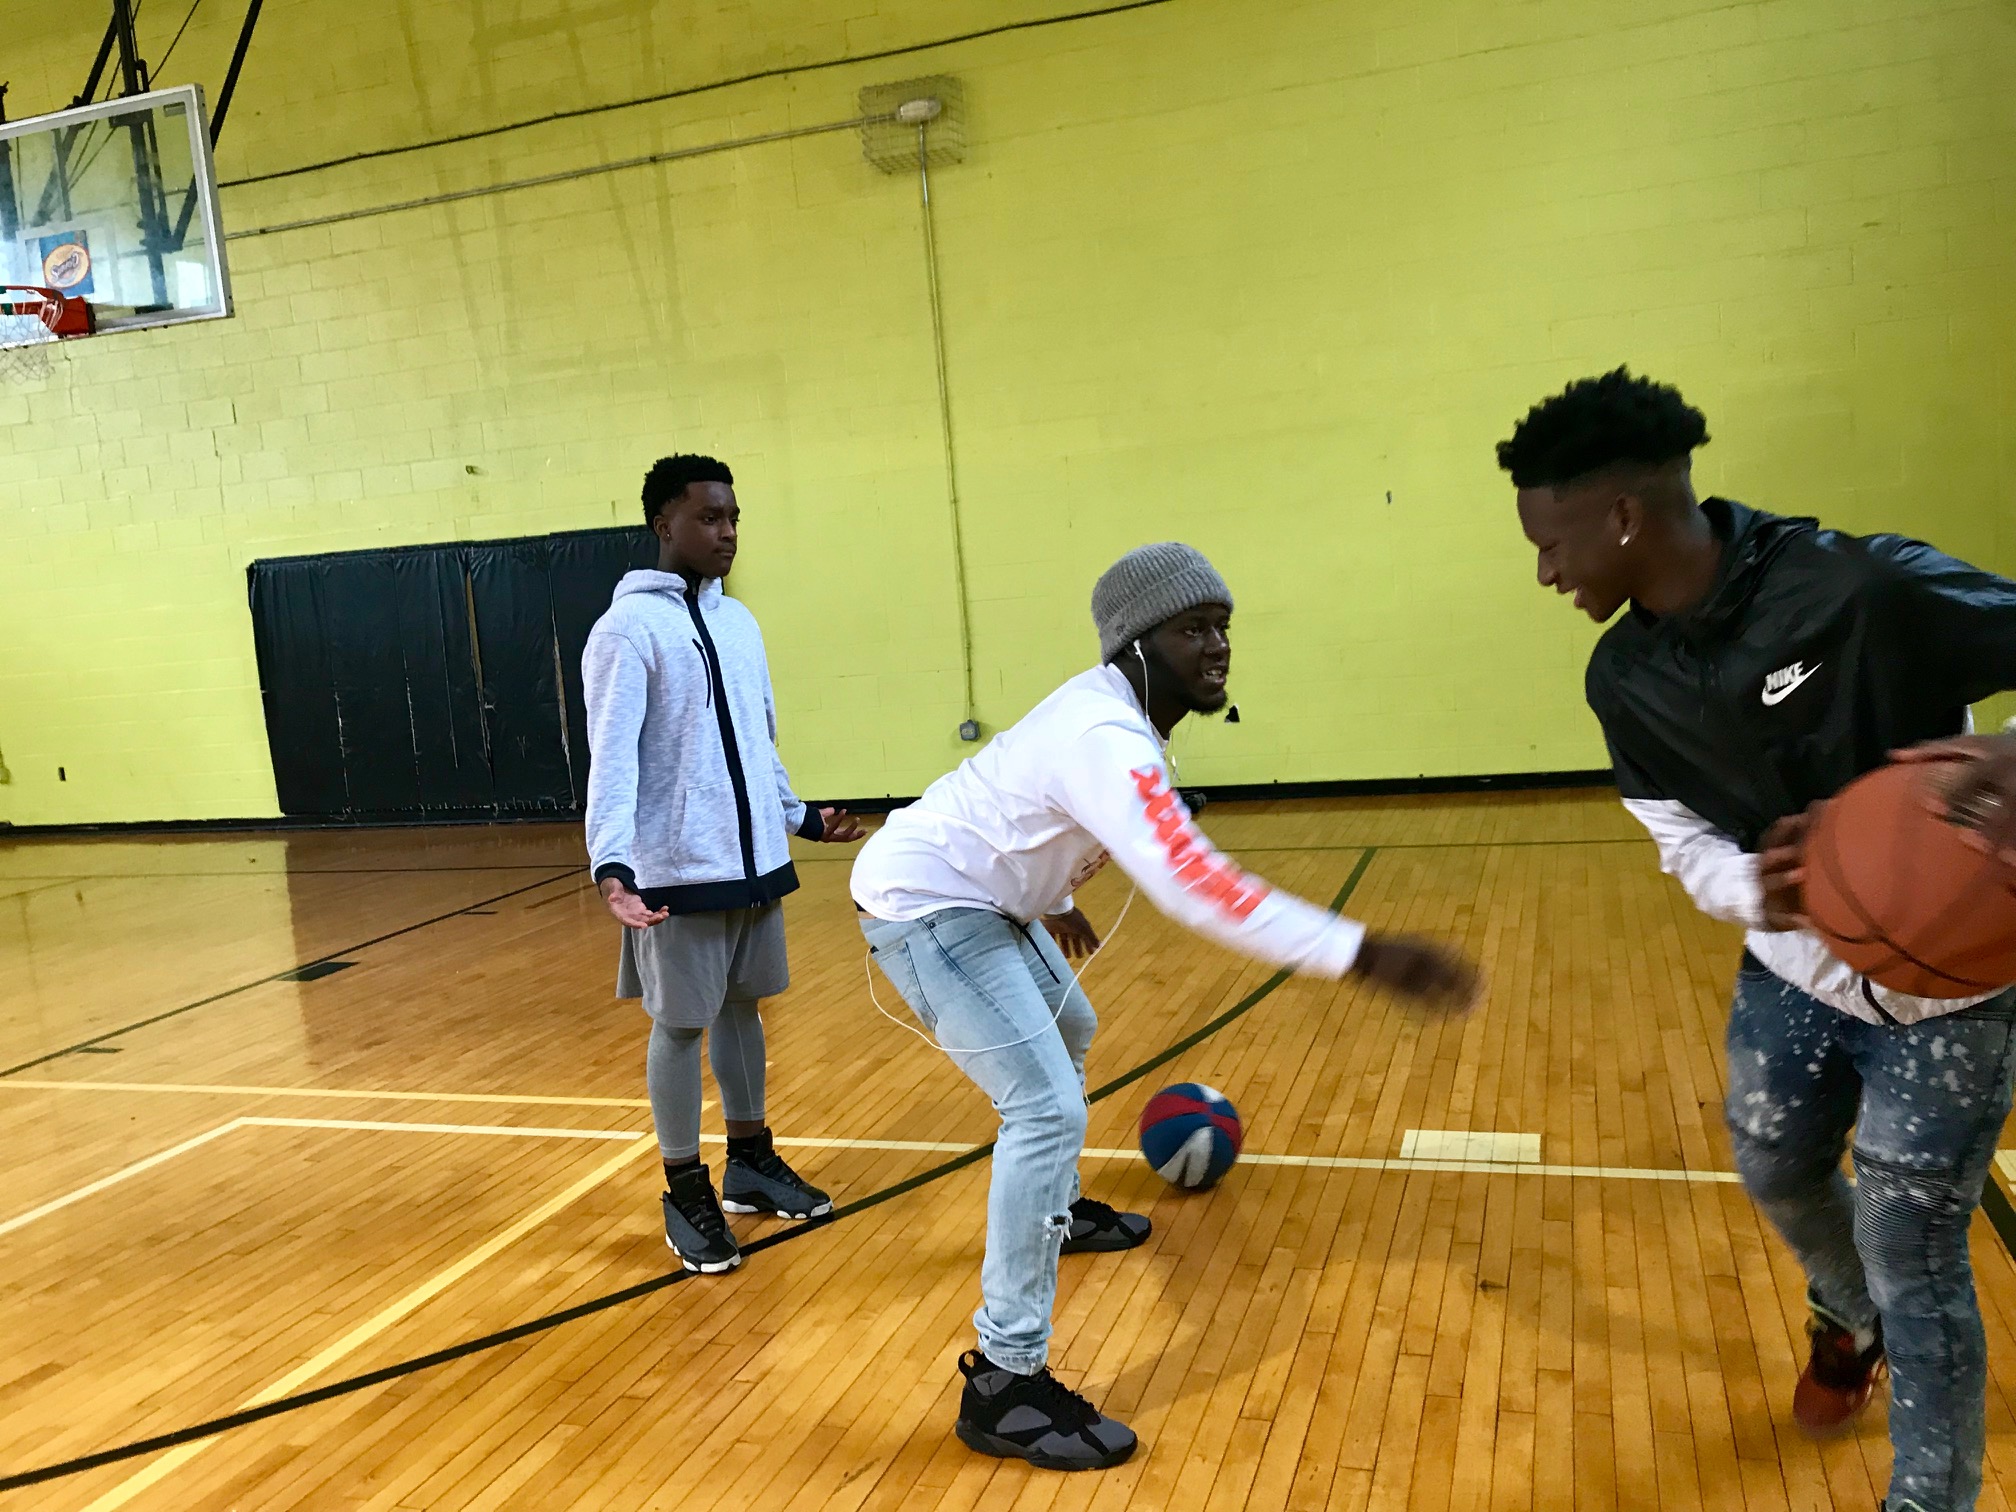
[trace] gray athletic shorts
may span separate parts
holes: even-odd
[[[617,997],[642,1000],[648,1015],[671,1028],[708,1028],[727,999],[762,999],[781,993],[789,984],[782,903],[774,902],[756,908],[675,915],[645,930],[623,929],[618,971]]]

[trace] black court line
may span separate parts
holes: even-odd
[[[89,878],[65,876],[44,880],[33,876],[0,878],[0,882],[27,881],[37,883],[13,892],[0,893],[0,904],[38,893],[56,889],[76,881],[89,880]]]
[[[639,1299],[692,1279],[682,1268],[508,1328],[250,1408],[47,1466],[0,1477],[0,1491],[18,1489],[158,1452],[362,1390],[497,1348]],[[742,1246],[742,1254],[754,1254],[796,1240],[976,1164],[991,1154],[995,1144],[990,1141],[816,1218]],[[1278,971],[1201,1028],[1088,1094],[1088,1102],[1098,1103],[1205,1040],[1248,1013],[1289,979],[1292,972]],[[1332,913],[1342,911],[1380,848],[1368,846],[1330,905]]]
[[[1243,1015],[1288,980],[1293,972],[1282,970],[1276,972],[1230,1009],[1161,1052],[1089,1093],[1087,1102],[1098,1102],[1110,1096],[1194,1047]],[[1331,913],[1339,913],[1353,894],[1380,848],[1367,847],[1330,905]]]
[[[305,966],[285,974],[280,980],[295,983],[310,983],[354,967],[358,962],[346,960],[325,960]]]
[[[558,893],[550,897],[531,904],[527,905],[527,911],[551,905],[561,901],[565,901],[574,896],[579,892],[587,889],[591,884],[584,881],[583,887],[565,892]],[[598,890],[600,884],[593,884]]]
[[[580,874],[580,868],[571,868],[538,881],[455,909],[356,944],[345,946],[308,962],[299,963],[250,982],[243,983],[195,1001],[104,1032],[68,1046],[0,1070],[0,1078],[8,1077],[249,991],[293,977],[300,972],[379,945],[464,914],[471,908],[484,907]]]

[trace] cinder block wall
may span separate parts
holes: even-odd
[[[1563,769],[1603,763],[1579,683],[1592,628],[1539,590],[1490,447],[1534,398],[1619,360],[1679,383],[1712,419],[1701,481],[1758,506],[1918,534],[1987,565],[2016,570],[2010,353],[2016,352],[2016,25],[2006,7],[1916,0],[1466,0],[1365,4],[1184,0],[833,67],[816,66],[1066,9],[960,0],[499,6],[363,0],[267,8],[218,156],[232,231],[848,116],[860,86],[940,71],[962,78],[970,105],[969,156],[934,182],[982,721],[998,729],[1094,654],[1085,603],[1096,572],[1127,546],[1177,536],[1208,550],[1236,588],[1238,726],[1187,729],[1178,746],[1186,781],[1245,782]],[[794,777],[812,795],[913,793],[959,758],[960,668],[915,179],[876,172],[847,131],[232,244],[235,320],[67,346],[47,384],[0,392],[0,818],[21,824],[273,814],[243,569],[255,557],[626,523],[649,460],[677,448],[721,454],[741,478],[746,547],[733,584],[765,625]],[[61,0],[28,0],[9,55],[13,116],[64,106],[88,69],[98,21]],[[238,13],[202,11],[159,79],[221,81]],[[285,169],[686,87],[684,97],[274,178]],[[183,10],[148,10],[142,47],[157,59]]]

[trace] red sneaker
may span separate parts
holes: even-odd
[[[1852,1331],[1816,1314],[1808,1324],[1812,1347],[1809,1362],[1794,1391],[1793,1414],[1800,1427],[1810,1435],[1823,1436],[1843,1429],[1866,1407],[1886,1366],[1880,1319],[1876,1325],[1875,1338],[1867,1349],[1858,1349]]]

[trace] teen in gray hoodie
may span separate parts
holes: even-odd
[[[653,1022],[647,1055],[647,1086],[668,1181],[663,1203],[667,1241],[688,1270],[713,1273],[733,1269],[742,1258],[721,1210],[803,1219],[831,1211],[829,1198],[793,1172],[774,1149],[764,1112],[765,1053],[759,1001],[789,985],[780,899],[798,887],[788,836],[844,843],[863,834],[843,810],[810,808],[794,795],[775,745],[775,707],[761,635],[751,613],[722,590],[736,553],[739,512],[729,468],[711,458],[683,455],[659,460],[645,477],[642,506],[660,545],[658,569],[626,573],[586,643],[583,676],[592,754],[586,827],[593,874],[612,914],[625,926],[618,972],[618,996],[641,999]],[[702,1032],[721,1094],[729,1146],[720,1198],[699,1155]]]

